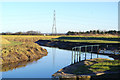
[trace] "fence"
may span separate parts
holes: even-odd
[[[86,55],[86,53],[89,52],[91,53],[91,58],[89,59],[92,59],[92,53],[97,53],[97,59],[98,57],[99,49],[99,45],[86,45],[84,46],[73,47],[72,50],[72,59],[71,64],[73,64],[81,61],[81,52],[85,52],[85,57],[84,61],[85,60],[86,60],[87,53]]]

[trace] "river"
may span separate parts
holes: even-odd
[[[53,74],[60,69],[71,64],[71,60],[72,52],[70,50],[66,50],[55,48],[41,46],[46,49],[47,49],[48,53],[48,55],[43,57],[43,58],[40,59],[31,63],[29,63],[26,65],[22,67],[17,68],[3,72],[2,73],[2,77],[5,78],[51,78],[52,73]],[[111,58],[105,55],[99,55],[100,58],[107,58],[112,60],[114,58]],[[88,53],[87,59],[91,58],[90,57],[90,53]],[[93,58],[94,58],[98,55],[94,54],[93,53]],[[84,55],[84,53],[81,54]],[[84,57],[81,58],[84,59]]]

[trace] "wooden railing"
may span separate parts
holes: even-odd
[[[74,47],[72,49],[72,59],[71,64],[74,64],[81,61],[81,52],[84,52],[85,54],[84,58],[85,56],[84,60],[86,60],[86,58],[87,54],[85,53],[90,52],[91,54],[91,58],[89,59],[92,59],[92,53],[97,53],[96,59],[97,58],[98,58],[99,49],[99,45],[84,45],[86,46],[82,46]]]

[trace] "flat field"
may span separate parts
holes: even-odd
[[[93,43],[120,43],[120,37],[116,35],[78,35],[76,36],[70,35],[66,36],[62,36],[58,38],[51,39],[49,40],[58,41],[71,42],[80,42]]]
[[[2,38],[9,40],[7,41],[11,41],[24,42],[35,42],[39,40],[43,40],[48,39],[57,38],[61,36],[47,36],[33,35],[2,35]]]

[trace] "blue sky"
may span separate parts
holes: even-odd
[[[116,2],[2,2],[2,10],[1,8],[2,15],[1,20],[2,18],[1,28],[2,28],[1,32],[8,32],[27,31],[31,30],[40,31],[43,33],[50,33],[52,32],[53,18],[53,11],[56,10],[56,22],[57,32],[66,33],[64,32],[71,31],[77,31],[96,30],[118,30],[118,3]]]

